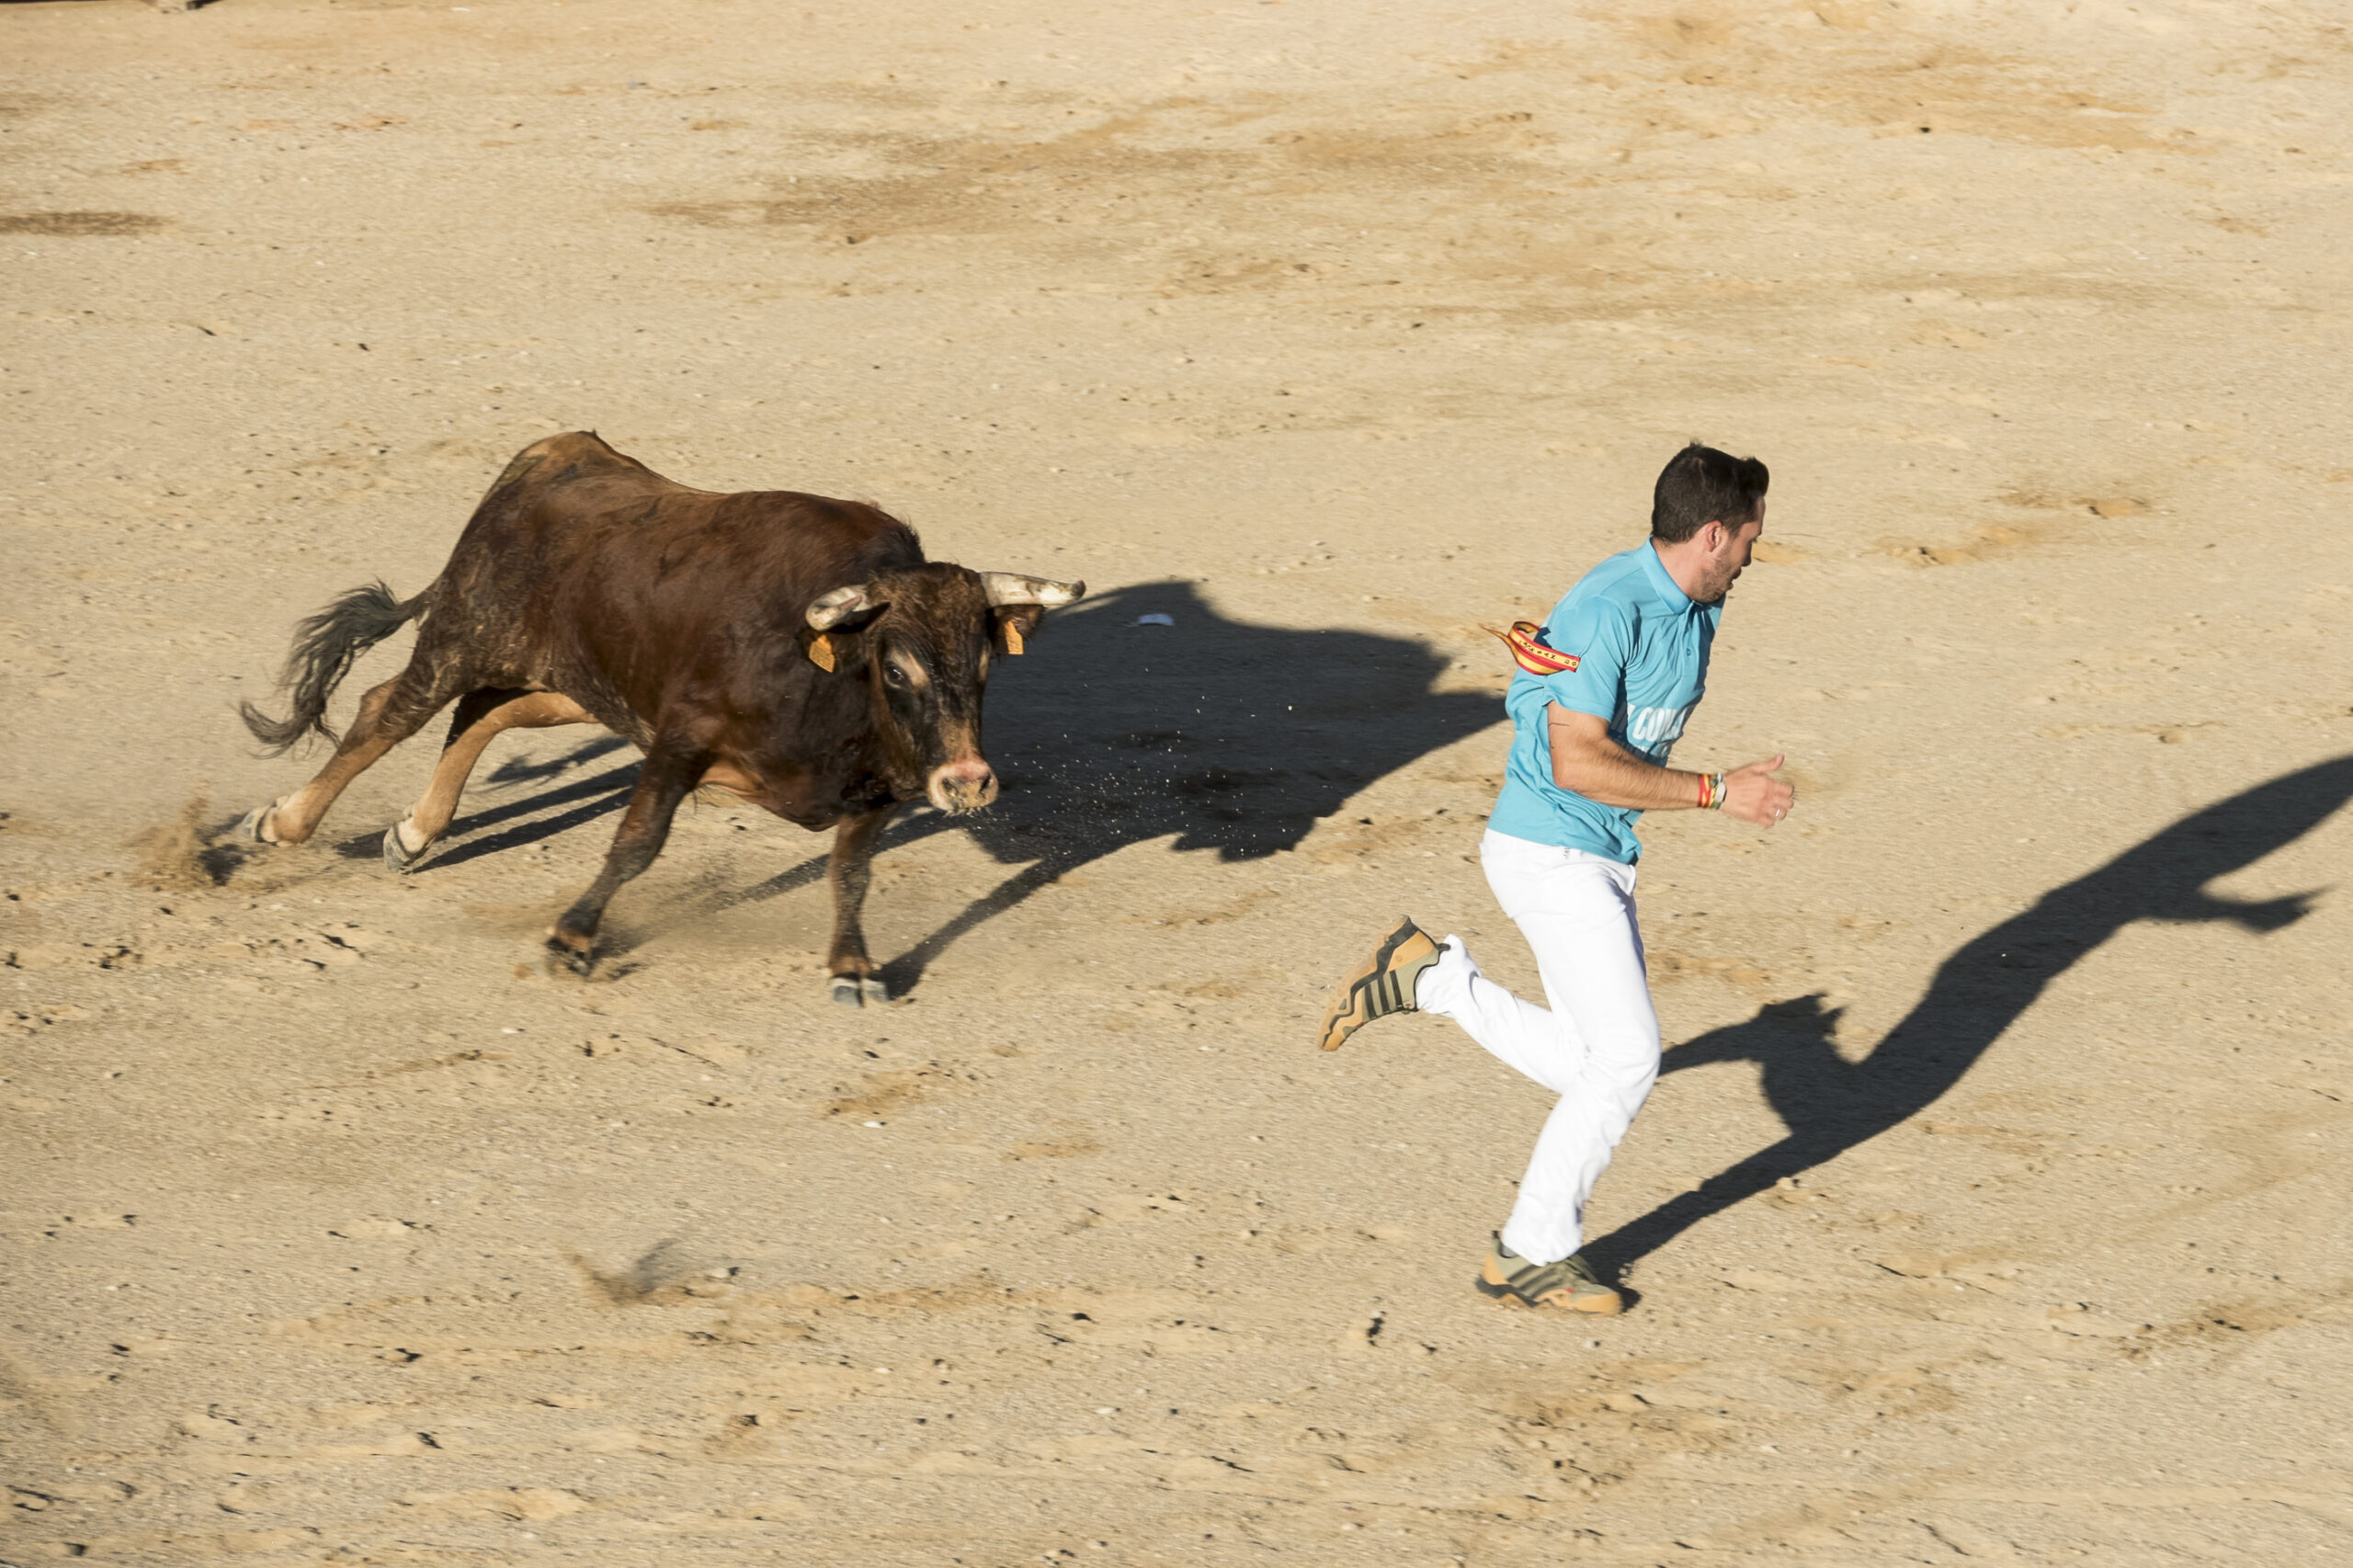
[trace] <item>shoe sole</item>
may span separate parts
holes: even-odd
[[[1623,1311],[1623,1300],[1613,1292],[1607,1304],[1581,1305],[1574,1296],[1566,1303],[1557,1306],[1547,1303],[1529,1302],[1507,1286],[1491,1283],[1483,1273],[1473,1278],[1474,1287],[1485,1297],[1531,1310],[1566,1311],[1586,1315],[1620,1315]]]
[[[1398,949],[1418,930],[1409,916],[1404,918],[1398,928],[1382,940],[1369,960],[1337,984],[1328,995],[1319,1045],[1325,1051],[1337,1050],[1355,1031],[1374,1019],[1364,1007],[1365,993],[1387,977],[1387,966]]]

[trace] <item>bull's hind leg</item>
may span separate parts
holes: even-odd
[[[449,827],[468,778],[492,739],[513,728],[538,728],[596,722],[590,713],[560,693],[486,687],[471,692],[460,700],[439,760],[426,790],[405,818],[386,831],[382,855],[393,870],[407,870]]]
[[[457,686],[415,660],[398,676],[369,691],[329,762],[307,785],[249,818],[253,836],[267,844],[300,845],[307,841],[326,812],[350,782],[398,744],[413,735],[456,695]]]
[[[828,867],[828,878],[834,896],[835,925],[827,958],[833,1001],[853,1006],[888,1002],[888,992],[882,982],[873,977],[877,967],[869,956],[862,928],[862,908],[870,881],[870,865],[875,841],[897,808],[895,802],[840,821]]]
[[[679,802],[693,790],[709,763],[709,756],[699,749],[657,740],[648,754],[600,875],[551,930],[547,944],[550,954],[576,973],[585,975],[593,965],[595,937],[607,904],[621,886],[643,871],[660,854]]]

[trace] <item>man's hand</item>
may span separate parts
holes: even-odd
[[[1779,755],[1768,761],[1755,762],[1724,773],[1725,797],[1722,808],[1723,814],[1769,828],[1778,824],[1795,805],[1795,792],[1792,784],[1771,776],[1784,765],[1785,756]]]

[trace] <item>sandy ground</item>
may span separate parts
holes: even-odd
[[[2317,1562],[2353,1555],[2348,929],[2353,457],[2342,445],[2353,16],[2332,6],[1347,4],[340,4],[233,0],[185,17],[97,0],[0,11],[0,392],[6,413],[0,951],[0,1562],[733,1564]],[[267,691],[294,619],[373,574],[415,592],[506,454],[578,426],[693,484],[861,494],[909,517],[938,557],[1095,584],[996,683],[990,750],[1014,787],[978,826],[910,819],[881,856],[870,925],[903,1002],[854,1013],[824,999],[822,839],[705,804],[615,909],[608,964],[585,985],[532,972],[535,937],[601,856],[632,755],[584,731],[544,732],[494,753],[440,856],[395,881],[375,849],[427,771],[421,742],[360,780],[311,847],[241,858],[204,835],[316,765],[255,757],[232,705]],[[1541,609],[1598,556],[1636,541],[1657,464],[1694,434],[1773,464],[1770,550],[1735,592],[1688,761],[1790,754],[1804,803],[1776,835],[1688,814],[1652,823],[1642,889],[1669,1071],[1599,1195],[1592,1252],[1641,1298],[1620,1321],[1574,1324],[1495,1307],[1468,1288],[1547,1103],[1438,1019],[1394,1021],[1333,1058],[1310,1049],[1316,996],[1401,907],[1533,983],[1472,856],[1503,754],[1502,659],[1476,626]]]

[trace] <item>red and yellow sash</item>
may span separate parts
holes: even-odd
[[[1560,653],[1544,641],[1543,629],[1533,621],[1520,620],[1513,623],[1508,631],[1498,631],[1489,627],[1481,628],[1503,642],[1513,659],[1522,670],[1540,676],[1577,672],[1582,655]]]

